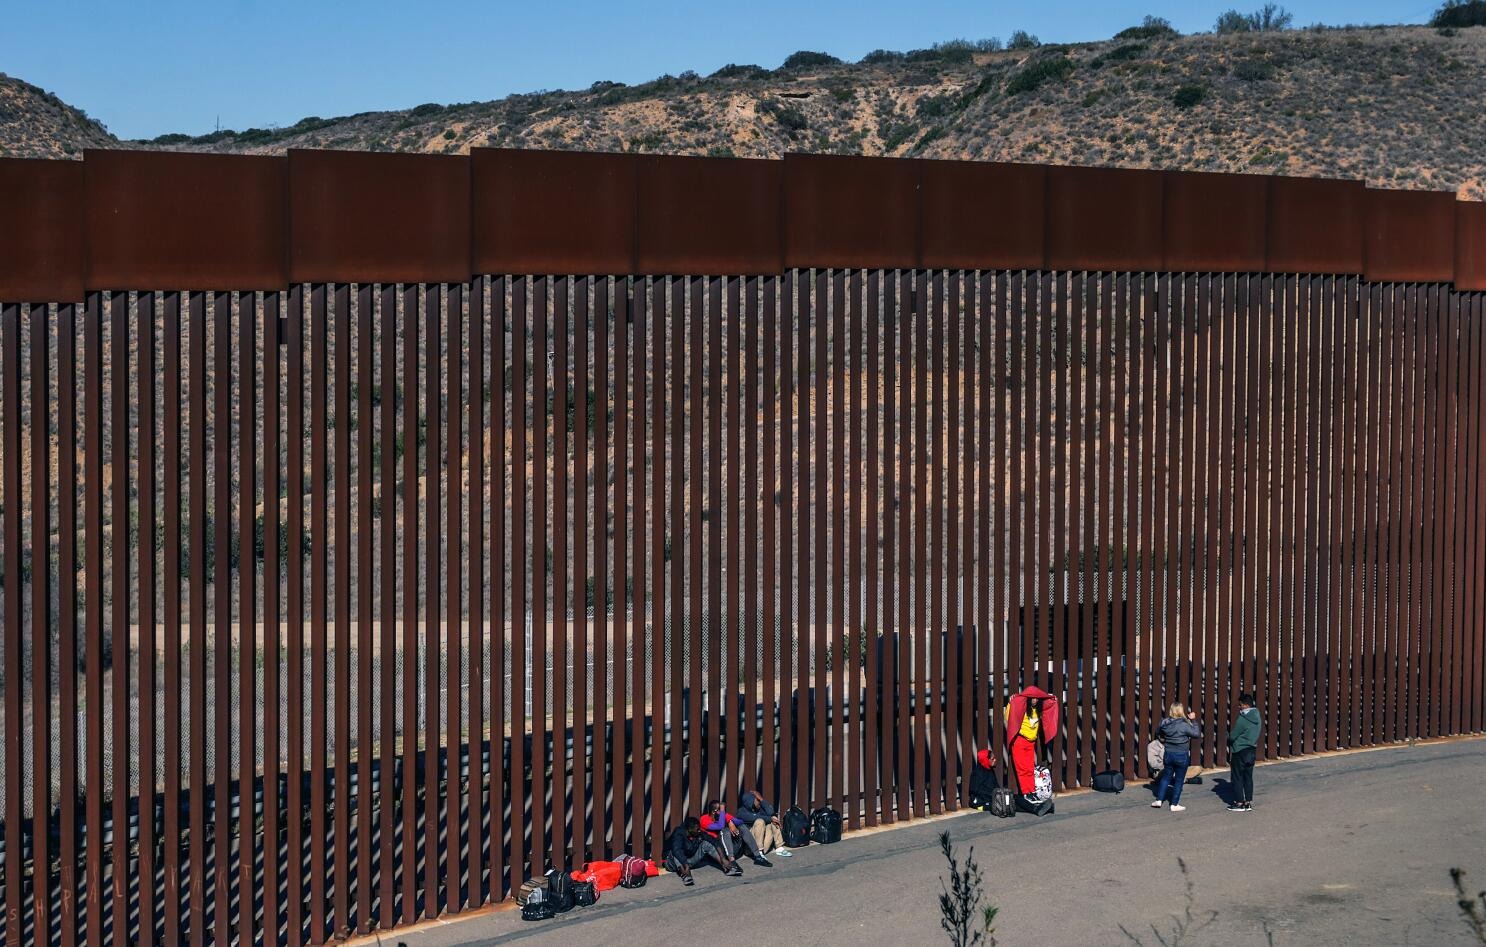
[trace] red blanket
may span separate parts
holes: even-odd
[[[610,890],[618,886],[622,868],[620,862],[610,861],[593,861],[586,864],[582,869],[571,871],[571,877],[575,880],[593,882],[598,891]],[[659,876],[660,871],[653,861],[645,860],[646,874],[651,877]]]

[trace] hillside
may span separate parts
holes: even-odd
[[[118,146],[117,140],[98,122],[79,109],[69,105],[52,94],[21,80],[0,73],[0,154],[27,157],[57,157],[80,156],[81,149]]]
[[[584,92],[539,92],[496,101],[303,120],[288,128],[159,137],[150,146],[197,150],[271,153],[292,147],[454,152],[485,146],[767,156],[803,151],[1354,177],[1378,186],[1444,189],[1486,199],[1486,27],[1444,31],[1423,27],[1387,27],[1120,39],[1013,51],[975,52],[963,47],[872,55],[869,62],[773,70],[752,66],[729,66],[706,78],[687,73],[633,86],[600,82]],[[60,144],[29,134],[17,141],[5,122],[0,152],[46,153],[100,143],[80,136],[98,127],[60,128]]]

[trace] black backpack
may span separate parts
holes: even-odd
[[[1001,818],[1007,818],[1014,817],[1017,808],[1016,795],[1013,790],[1008,787],[998,787],[991,792],[989,810],[992,815]]]
[[[546,920],[555,917],[556,913],[553,905],[547,898],[545,889],[539,888],[529,891],[526,901],[522,905],[521,915],[523,920],[532,921]]]
[[[828,806],[818,808],[812,813],[810,823],[810,839],[815,842],[825,844],[838,842],[841,838],[843,820],[840,812]]]
[[[573,881],[572,886],[575,906],[590,906],[596,904],[599,899],[598,891],[595,883],[591,881]]]
[[[1055,810],[1054,800],[1049,798],[1040,802],[1031,801],[1028,796],[1017,795],[1015,804],[1018,809],[1040,817],[1053,814]]]
[[[784,845],[788,847],[801,847],[809,844],[810,838],[811,821],[804,811],[797,806],[791,806],[785,813],[782,819],[782,834]]]
[[[1120,771],[1110,770],[1095,774],[1092,781],[1092,787],[1095,791],[1104,792],[1121,793],[1124,788],[1124,777]]]
[[[565,913],[575,906],[574,884],[568,872],[563,869],[551,868],[546,873],[548,888],[546,900],[555,913]]]

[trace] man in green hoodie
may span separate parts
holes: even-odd
[[[1233,812],[1246,812],[1252,810],[1253,785],[1252,776],[1255,760],[1257,743],[1262,727],[1261,715],[1256,707],[1255,695],[1251,692],[1243,692],[1239,698],[1240,710],[1232,725],[1227,741],[1230,759],[1232,797],[1227,809]]]

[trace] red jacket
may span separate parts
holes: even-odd
[[[1005,734],[1006,745],[1010,746],[1020,729],[1029,698],[1041,699],[1040,733],[1043,744],[1048,744],[1057,736],[1060,720],[1060,713],[1057,701],[1047,692],[1034,686],[1029,686],[1009,699],[1009,713]]]

